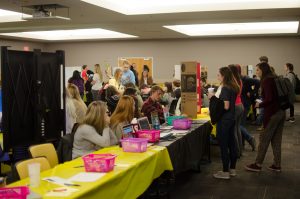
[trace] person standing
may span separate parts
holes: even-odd
[[[263,101],[260,103],[256,101],[255,107],[264,108],[264,112],[263,123],[264,130],[260,133],[259,138],[259,143],[258,150],[255,162],[251,164],[245,166],[245,169],[249,171],[257,172],[261,171],[263,162],[270,143],[272,147],[274,156],[273,163],[268,169],[279,172],[281,171],[281,154],[282,134],[284,125],[285,117],[285,111],[281,109],[279,103],[278,99],[278,95],[275,82],[275,76],[272,72],[270,67],[268,63],[264,62],[257,64],[256,71],[257,76],[261,78],[261,85],[262,97]]]
[[[130,65],[130,70],[134,73],[135,79],[135,86],[139,87],[139,84],[138,75],[136,63],[132,63],[131,67]]]
[[[293,88],[293,91],[295,91],[296,85],[296,80],[295,75],[293,71],[294,67],[293,68],[293,64],[289,63],[286,63],[284,67],[284,68],[286,72],[286,78],[288,78],[292,84]],[[296,122],[295,121],[294,114],[294,103],[291,103],[290,106],[290,117],[285,121],[288,121],[292,123]],[[293,92],[293,96],[295,100],[295,92]]]
[[[239,93],[240,89],[234,78],[232,73],[229,67],[220,67],[217,77],[220,82],[220,86],[221,86],[219,98],[221,100],[224,102],[223,113],[221,117],[217,122],[217,127],[216,125],[217,133],[217,137],[219,144],[221,152],[221,156],[223,165],[223,170],[218,172],[213,175],[215,178],[222,179],[230,179],[230,176],[236,176],[236,169],[237,153],[234,133],[235,121],[235,105],[237,93]],[[209,99],[213,96],[213,93],[208,94]]]
[[[130,82],[134,84],[134,86],[136,82],[135,81],[135,76],[133,72],[129,69],[130,67],[130,65],[128,61],[126,59],[123,63],[123,73],[121,79],[121,83],[123,86],[128,83]]]
[[[99,91],[102,87],[103,76],[102,73],[101,68],[99,64],[95,64],[94,68],[94,72],[92,84],[93,84],[92,89],[93,99],[94,101],[99,100],[100,100]]]
[[[146,65],[144,65],[142,74],[141,75],[140,82],[139,80],[140,85],[144,85],[151,86],[153,84],[153,80],[151,76],[149,76],[149,72],[150,70],[148,66]]]

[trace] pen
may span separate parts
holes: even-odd
[[[64,183],[64,185],[69,186],[80,186],[82,185],[69,183]]]

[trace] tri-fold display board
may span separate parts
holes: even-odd
[[[181,65],[181,112],[184,114],[188,115],[188,117],[195,118],[197,117],[197,114],[201,112],[201,68],[200,63],[196,62],[182,62]]]
[[[18,51],[10,50],[6,47],[1,47],[1,70],[2,90],[3,106],[2,129],[4,140],[4,148],[6,151],[13,147],[18,146],[34,144],[46,142],[54,142],[60,138],[63,133],[65,128],[64,99],[63,95],[64,89],[64,69],[65,63],[63,51],[56,51],[55,53],[41,52],[39,49],[32,52],[26,51]]]

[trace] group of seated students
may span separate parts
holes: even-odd
[[[134,118],[147,117],[151,124],[151,113],[155,111],[158,115],[161,124],[165,122],[164,113],[164,109],[169,109],[173,101],[176,102],[174,108],[181,108],[177,104],[180,98],[180,81],[176,80],[172,83],[170,82],[166,82],[163,88],[155,84],[151,86],[144,85],[140,90],[133,84],[129,82],[124,85],[124,91],[120,92],[115,86],[108,84],[103,85],[99,92],[99,100],[92,101],[88,106],[83,102],[79,89],[76,85],[69,83],[66,90],[66,129],[67,133],[74,133],[74,139],[72,153],[72,159],[79,157],[108,146],[117,145],[122,137],[122,127],[131,123]],[[74,123],[78,123],[80,125],[76,125],[77,129],[73,129]],[[176,113],[180,114],[179,109]]]

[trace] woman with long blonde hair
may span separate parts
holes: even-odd
[[[101,68],[99,64],[95,64],[94,68],[94,72],[92,84],[93,84],[92,89],[93,99],[94,101],[99,100],[100,100],[99,95],[99,90],[102,88],[103,76]]]
[[[77,129],[75,133],[74,138],[72,154],[73,159],[87,154],[100,149],[111,145],[110,139],[113,139],[113,135],[109,128],[109,118],[107,114],[107,107],[105,103],[100,101],[95,101],[90,104],[84,117],[82,122]]]
[[[124,89],[122,85],[121,86],[121,81],[122,73],[123,73],[121,68],[117,68],[116,70],[115,68],[114,77],[110,79],[109,80],[108,84],[114,86],[119,92],[123,92]]]
[[[130,123],[134,117],[134,108],[135,104],[134,103],[134,99],[130,96],[124,95],[126,96],[122,96],[119,101],[115,110],[110,119],[110,127],[113,132],[116,136],[118,140],[119,141],[122,137],[122,127],[125,125],[131,124]]]
[[[71,98],[75,107],[76,111],[77,119],[76,117],[76,122],[78,123],[82,122],[83,118],[86,113],[87,108],[85,103],[83,101],[81,97],[77,86],[73,84],[69,83],[67,87],[68,90]]]

